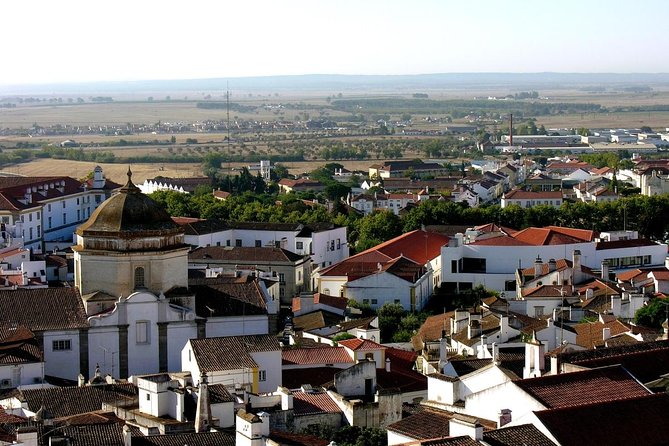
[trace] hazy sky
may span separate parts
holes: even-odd
[[[669,1],[665,0],[279,0],[181,0],[5,0],[0,8],[3,19],[0,28],[0,84],[67,82],[98,80],[121,80],[259,76],[289,74],[404,74],[461,72],[669,72],[669,27]]]

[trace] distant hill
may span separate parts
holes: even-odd
[[[455,73],[412,75],[327,75],[323,74],[282,76],[168,80],[148,80],[142,81],[71,83],[13,86],[0,86],[0,95],[23,94],[119,94],[138,92],[144,92],[172,94],[183,92],[225,91],[228,84],[231,90],[251,92],[255,91],[270,92],[295,91],[326,91],[333,92],[387,90],[413,92],[424,90],[473,88],[485,89],[497,87],[535,89],[553,89],[572,88],[580,86],[613,87],[651,86],[656,85],[669,86],[669,73],[636,73],[630,74],[608,73],[552,73]]]

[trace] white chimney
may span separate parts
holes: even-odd
[[[607,260],[603,260],[601,266],[601,278],[604,280],[609,280],[609,264]]]
[[[450,437],[467,436],[477,441],[483,440],[483,427],[480,423],[479,420],[473,417],[462,414],[455,414],[449,422],[449,433]]]
[[[195,427],[196,433],[204,432],[208,431],[211,423],[211,409],[207,378],[206,373],[203,372],[200,377],[198,389],[198,397],[195,421]]]
[[[602,331],[602,337],[603,341],[605,341],[611,338],[611,329],[608,327],[604,327]]]
[[[573,253],[572,264],[573,262],[572,283],[575,284],[580,283],[582,279],[581,274],[581,254],[580,250],[574,250]]]
[[[389,358],[386,358],[385,363],[385,368],[386,372],[390,372],[391,370],[391,362]]]
[[[538,255],[537,257],[534,264],[534,276],[535,278],[540,277],[543,269],[543,264],[541,259]]]

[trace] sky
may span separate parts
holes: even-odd
[[[162,79],[186,79],[307,74],[411,74],[477,72],[539,72],[622,73],[669,72],[667,18],[669,14],[669,0],[442,0],[160,0],[3,0],[0,30],[0,85]]]

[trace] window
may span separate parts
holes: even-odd
[[[149,321],[136,321],[136,344],[150,344],[149,329]]]
[[[51,204],[48,204],[47,207],[48,212],[51,212]]]
[[[335,242],[333,239],[330,244],[330,250],[333,251],[335,250]]]
[[[216,246],[221,246],[221,242],[219,241],[217,241],[216,244]]]
[[[544,307],[542,306],[536,306],[538,307],[534,307],[535,317],[542,317],[544,314]]]
[[[77,198],[77,205],[81,204],[80,203],[80,198]]]
[[[33,227],[29,228],[29,240],[32,240],[33,238],[33,228],[31,228]]]
[[[52,227],[52,217],[48,217],[48,228],[51,229]]]
[[[337,245],[336,247],[338,251],[341,247],[341,239],[337,239]]]
[[[264,370],[259,370],[258,373],[258,380],[262,382],[265,381],[266,381],[266,371]]]
[[[29,222],[32,222],[33,218],[32,219],[33,215],[34,214],[30,213],[28,214],[29,220]]]
[[[284,287],[280,287],[279,291],[279,295],[280,297],[284,297],[285,295],[285,291]]]
[[[64,201],[60,202],[62,203],[62,208],[65,208],[66,206],[66,202]]]
[[[261,241],[262,240],[255,240],[255,247],[260,247],[262,246]]]
[[[81,220],[81,212],[78,208],[77,213],[77,221]]]
[[[376,299],[371,299],[371,303],[372,305],[376,305],[378,304],[378,300]]]
[[[69,340],[54,340],[52,343],[52,350],[55,351],[67,351],[71,350],[71,340],[67,339]]]
[[[451,263],[451,273],[455,273],[459,272],[457,270],[458,263],[457,260],[452,260]]]
[[[369,299],[363,299],[363,304],[369,304]]]
[[[298,282],[302,280],[302,272],[300,271],[298,271],[298,275],[297,276]]]
[[[275,247],[277,248],[281,248],[281,241],[275,241],[274,244]]]
[[[229,240],[226,240],[226,246],[229,247],[231,246],[231,240],[227,239]]]
[[[145,287],[145,272],[144,267],[136,267],[134,271],[134,280],[135,288]]]
[[[36,215],[37,220],[40,220],[41,218],[41,214],[39,211]]]
[[[95,195],[95,203],[99,204],[101,201],[102,196],[100,195]]]
[[[285,284],[285,274],[283,273],[278,273],[279,279],[280,284]]]
[[[469,258],[465,257],[463,260],[463,267],[461,272],[466,273],[486,273],[486,258]]]
[[[236,239],[235,242],[235,246],[238,247],[242,247],[242,240],[240,239]]]
[[[515,280],[509,280],[505,281],[505,286],[504,290],[507,291],[516,291],[516,284]]]
[[[296,243],[296,249],[298,250],[302,250],[303,248],[303,242],[299,241],[297,242]]]
[[[146,396],[146,400],[149,401],[151,400],[150,396],[151,397],[150,393],[147,393]]]
[[[394,299],[394,303],[396,304],[400,304],[400,299]]]
[[[63,215],[63,224],[66,224],[67,222],[67,218],[66,213],[61,214]]]

